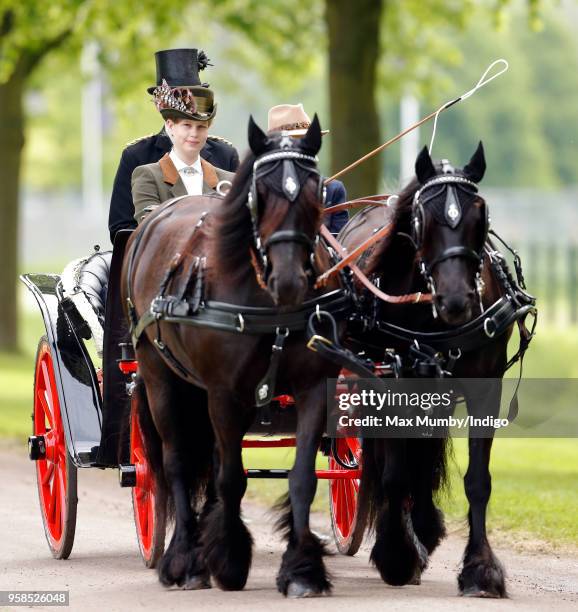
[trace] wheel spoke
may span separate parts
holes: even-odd
[[[49,399],[50,411],[53,412],[53,391],[52,380],[48,366],[47,359],[44,359],[41,365],[43,377],[43,386]]]
[[[357,438],[346,438],[345,441],[345,445],[349,455],[349,452],[355,459],[356,452],[358,448],[359,444]]]
[[[343,484],[341,480],[337,480],[335,484],[335,489],[336,493],[335,498],[335,506],[337,511],[336,513],[337,525],[341,532],[341,526],[343,522]]]
[[[51,410],[48,402],[46,398],[46,390],[39,389],[37,395],[45,417],[45,420],[47,420],[51,429],[55,428],[54,427],[54,422]],[[40,431],[36,433],[41,433]]]
[[[147,496],[143,495],[139,503],[138,511],[141,533],[142,538],[146,537],[148,523],[148,501]]]
[[[64,523],[66,503],[66,496],[65,469],[65,465],[62,468],[58,470],[59,488],[58,493],[59,491],[58,505],[59,523],[63,529]]]
[[[58,493],[57,489],[59,480],[56,474],[52,482],[52,487],[50,491],[49,501],[49,505],[47,511],[47,519],[50,524],[54,524],[55,520],[56,513],[57,497]],[[55,465],[55,470],[59,469]]]
[[[136,488],[135,486],[135,493],[137,504],[139,508],[145,503],[146,497],[147,496],[146,491],[142,488],[137,486]]]
[[[349,525],[351,518],[351,509],[350,507],[351,503],[350,499],[349,482],[343,479],[343,499],[344,517],[344,521],[342,527],[342,531],[343,535],[347,536],[349,532]]]
[[[147,502],[148,502],[147,507],[148,510],[147,515],[147,529],[146,534],[152,537],[154,527],[154,498],[149,495]]]
[[[135,458],[135,463],[142,463],[143,461],[143,455],[142,451],[140,447],[137,447],[133,449],[133,453]]]
[[[53,475],[54,471],[54,464],[50,462],[46,461],[46,468],[42,477],[42,479],[41,484],[44,486],[48,485]]]

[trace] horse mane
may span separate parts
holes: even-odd
[[[218,209],[212,229],[213,249],[214,255],[211,267],[217,274],[229,274],[229,270],[236,264],[238,266],[240,253],[247,252],[252,240],[252,229],[250,215],[247,205],[248,196],[251,184],[253,166],[255,159],[254,153],[249,152],[236,172],[231,188]]]
[[[254,274],[251,262],[250,249],[254,242],[253,229],[250,212],[247,203],[253,175],[253,165],[257,157],[250,151],[237,170],[232,186],[215,216],[215,221],[212,228],[212,237],[214,244],[211,269],[213,274],[219,281],[242,282],[249,273]],[[259,206],[259,217],[260,233],[265,236],[270,235],[283,221],[290,205],[281,190],[283,167],[282,162],[278,162],[277,167],[259,180],[257,186],[261,201],[263,187],[267,188],[267,206]],[[308,170],[297,165],[296,170],[303,191],[291,206],[298,207],[297,214],[304,216],[305,222],[316,228],[321,217],[321,205],[315,205],[317,198],[310,180],[306,180]]]
[[[394,206],[392,217],[393,231],[378,246],[368,260],[366,274],[373,274],[383,270],[384,257],[393,258],[393,251],[397,251],[397,247],[403,248],[405,254],[407,246],[411,244],[410,240],[398,232],[411,235],[410,220],[415,193],[423,186],[415,176],[399,194]],[[442,186],[428,204],[428,211],[438,223],[444,223],[445,200],[436,196],[442,194],[446,189]],[[479,199],[477,193],[461,188],[458,184],[458,189],[468,193],[468,198],[460,199],[464,216],[470,206]]]

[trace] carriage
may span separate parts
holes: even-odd
[[[166,510],[164,501],[155,496],[154,478],[148,466],[138,421],[135,400],[131,402],[132,380],[139,367],[127,345],[122,343],[126,329],[118,291],[119,276],[126,243],[132,231],[125,230],[118,232],[113,251],[101,252],[97,250],[88,257],[71,263],[62,274],[24,274],[21,279],[37,300],[47,333],[39,340],[35,363],[33,422],[32,434],[29,439],[29,458],[35,461],[41,514],[49,548],[54,558],[65,559],[70,555],[74,542],[77,501],[77,473],[79,468],[118,469],[120,486],[132,488],[132,499],[137,538],[142,559],[147,567],[154,568],[163,552],[166,527]],[[363,522],[357,513],[357,494],[361,475],[360,460],[361,447],[358,438],[325,438],[320,450],[328,459],[328,468],[316,472],[318,478],[328,480],[331,523],[337,549],[343,554],[354,555],[359,548],[363,535]],[[283,448],[295,446],[295,419],[293,399],[286,394],[275,398],[266,411],[261,411],[243,444],[244,448]],[[289,470],[272,468],[268,469],[246,469],[248,478],[286,478]],[[102,368],[95,364],[102,357]],[[94,348],[86,343],[94,339]]]
[[[40,503],[48,543],[54,557],[67,558],[72,548],[76,515],[76,467],[118,468],[121,486],[131,487],[139,546],[146,566],[158,565],[162,584],[206,589],[211,575],[225,591],[244,588],[251,561],[251,537],[238,514],[246,478],[290,478],[290,494],[284,518],[288,543],[277,580],[278,591],[296,597],[319,595],[332,589],[323,563],[324,547],[307,523],[317,477],[329,480],[331,521],[338,551],[351,555],[358,550],[368,521],[377,533],[371,556],[384,581],[394,585],[417,584],[430,556],[446,532],[433,496],[443,482],[447,433],[439,439],[393,440],[321,435],[326,412],[319,393],[330,372],[342,372],[336,383],[350,385],[349,374],[378,379],[407,374],[418,377],[494,378],[483,398],[465,396],[469,412],[499,414],[502,377],[506,369],[522,358],[533,334],[523,321],[536,313],[534,298],[526,292],[519,262],[515,254],[516,280],[490,237],[488,207],[476,188],[486,169],[482,144],[464,169],[457,171],[445,160],[435,167],[425,147],[416,160],[416,179],[401,192],[395,207],[382,195],[348,203],[369,205],[343,229],[337,242],[320,223],[323,186],[314,158],[322,143],[317,118],[299,144],[289,138],[269,139],[251,120],[249,138],[252,154],[246,159],[230,192],[215,214],[217,241],[209,242],[203,228],[206,202],[192,196],[177,206],[170,200],[149,216],[130,242],[130,232],[118,233],[112,254],[97,253],[57,275],[24,275],[23,280],[38,300],[47,330],[37,354],[30,458],[36,461]],[[183,457],[175,490],[180,494],[181,538],[174,537],[163,558],[167,503],[157,460],[150,451],[143,414],[152,411],[135,374],[148,370],[147,396],[161,385],[155,408],[162,424],[174,420],[162,435],[162,443],[184,436],[173,410],[171,384],[184,399],[198,383],[195,366],[213,386],[210,421],[203,425],[207,437],[219,427],[219,497],[199,529],[193,516],[183,466],[189,446],[178,448]],[[462,595],[505,597],[505,575],[485,536],[485,511],[489,498],[489,460],[492,436],[470,431],[470,465],[465,484],[472,511],[468,514],[472,536],[458,580]],[[276,384],[260,385],[256,367],[241,392],[215,393],[215,386],[227,383],[234,361],[222,331],[232,336],[231,344],[261,358],[260,367],[270,364],[264,380],[275,382],[280,354],[290,329],[298,331],[288,354],[299,356],[300,364],[285,360],[297,375],[283,372],[283,388],[295,388],[296,412],[292,396],[272,394]],[[216,296],[204,302],[204,247],[211,243],[219,282],[241,259],[255,303],[236,302],[235,283],[213,283]],[[294,470],[241,470],[240,447],[298,447]],[[519,352],[507,360],[507,343],[515,323],[520,328]],[[93,337],[104,363],[97,372],[84,341]],[[313,454],[320,450],[329,457],[329,469],[313,471]],[[158,256],[140,259],[135,274],[133,265],[138,249]],[[183,570],[181,542],[185,543],[191,571]],[[326,285],[331,274],[339,274],[336,291]],[[205,360],[204,347],[215,348],[214,361]],[[260,291],[268,293],[277,307],[266,306]],[[340,345],[340,336],[350,335],[350,349]],[[275,339],[268,355],[262,353],[272,335]],[[315,326],[325,319],[330,323],[322,333]],[[169,551],[178,556],[176,576]],[[161,249],[170,237],[173,252]],[[341,316],[340,333],[332,313]],[[202,461],[214,465],[210,452]]]

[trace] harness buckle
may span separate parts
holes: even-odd
[[[312,336],[311,337],[307,344],[307,348],[315,352],[318,352],[316,348],[314,346],[315,342],[319,341],[327,345],[327,346],[331,346],[332,342],[328,339],[323,336],[321,336],[316,334]]]
[[[245,328],[245,322],[242,314],[237,312],[238,324],[236,327],[236,330],[241,333],[243,333]]]

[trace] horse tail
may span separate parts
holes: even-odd
[[[362,448],[362,475],[360,485],[358,501],[358,512],[362,513],[367,515],[367,529],[371,532],[375,532],[377,521],[383,509],[386,500],[385,489],[383,485],[382,479],[384,467],[382,462],[384,441],[380,439],[364,438]]]
[[[367,526],[370,531],[375,531],[379,519],[387,507],[388,490],[402,484],[398,482],[399,474],[394,473],[402,463],[410,492],[415,502],[426,503],[428,511],[424,514],[412,513],[412,517],[420,534],[426,536],[432,525],[420,525],[422,519],[428,523],[435,522],[433,541],[425,543],[427,548],[434,548],[444,534],[442,514],[432,503],[448,486],[448,474],[447,465],[448,455],[451,450],[451,442],[449,438],[410,439],[402,440],[364,438],[363,443],[363,467],[358,502],[360,511],[367,513]]]
[[[439,498],[449,485],[447,464],[448,456],[451,451],[451,439],[443,438],[413,439],[408,440],[408,447],[407,458],[410,481],[410,489],[413,501],[412,520],[415,532],[430,554],[432,553],[446,534],[443,514],[438,505]]]

